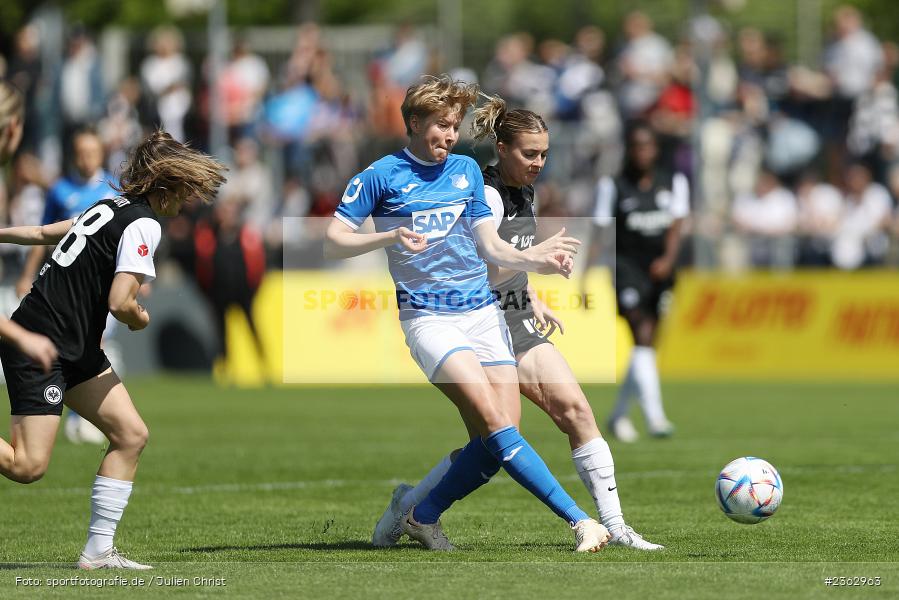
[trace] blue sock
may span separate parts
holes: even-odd
[[[565,491],[549,470],[542,459],[521,435],[516,427],[512,426],[493,432],[484,442],[487,447],[513,479],[538,498],[560,517],[572,525],[581,520],[590,518]]]
[[[452,503],[465,497],[490,480],[499,470],[500,466],[481,438],[475,438],[464,447],[440,482],[431,490],[426,498],[414,508],[413,517],[419,523],[435,523],[443,512],[449,508]]]

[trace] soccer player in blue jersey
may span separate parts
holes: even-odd
[[[531,287],[526,273],[506,269],[488,264],[489,276],[503,310],[518,365],[520,392],[549,415],[569,440],[575,467],[595,503],[600,520],[613,536],[608,544],[649,551],[664,548],[646,540],[625,523],[618,492],[613,457],[608,444],[601,436],[590,404],[563,355],[548,339],[556,328],[564,332],[562,323],[540,299]],[[474,112],[473,134],[476,140],[488,137],[495,140],[498,163],[484,168],[485,196],[493,217],[493,225],[502,240],[521,251],[531,247],[538,231],[533,184],[543,168],[549,148],[548,128],[540,116],[529,110],[507,110],[505,101],[498,97],[488,97],[488,101]],[[398,524],[405,510],[425,499],[452,464],[457,450],[444,457],[415,487],[402,483],[395,490],[390,504],[376,526],[372,540],[374,546],[383,547],[396,545],[401,534]]]
[[[605,527],[587,515],[564,490],[516,427],[520,413],[516,364],[506,323],[489,285],[486,265],[479,252],[492,262],[513,270],[569,274],[578,242],[560,232],[545,242],[520,252],[499,239],[484,194],[483,178],[475,160],[452,153],[466,109],[477,101],[477,88],[444,76],[425,78],[408,89],[401,109],[410,140],[407,147],[376,162],[351,179],[326,233],[325,253],[328,258],[346,258],[384,247],[396,288],[400,322],[413,358],[431,382],[456,405],[472,438],[425,500],[402,515],[401,530],[431,550],[453,550],[439,523],[439,516],[454,502],[476,490],[501,468],[569,524],[575,533],[577,551],[599,551],[611,537]],[[375,223],[376,233],[356,232],[370,215]]]
[[[103,169],[104,151],[102,141],[97,133],[90,129],[82,129],[74,135],[72,144],[75,172],[58,180],[48,192],[41,224],[47,225],[73,218],[100,200],[116,197],[117,193],[112,186],[115,182],[112,176]],[[70,409],[63,429],[67,438],[74,443],[86,442],[100,445],[107,441],[105,436],[89,422]],[[18,297],[24,297],[31,288],[34,279],[46,256],[46,246],[34,246],[29,253],[16,286]],[[109,335],[116,322],[114,318],[108,317],[105,335]]]
[[[103,144],[97,133],[90,129],[82,129],[74,135],[72,144],[75,172],[58,180],[48,191],[41,224],[46,225],[69,219],[81,213],[99,200],[117,197],[117,193],[113,187],[115,179],[102,168],[104,156]],[[17,294],[22,297],[30,290],[35,277],[46,256],[46,247],[36,245],[30,252],[22,273],[16,285]]]

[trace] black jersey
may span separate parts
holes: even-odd
[[[76,218],[75,223],[53,251],[52,256],[42,267],[30,292],[11,318],[28,329],[46,335],[56,344],[61,360],[76,362],[86,353],[99,348],[108,312],[108,298],[113,278],[117,271],[141,273],[152,279],[155,275],[152,261],[160,235],[160,226],[153,211],[145,200],[120,197],[99,201]]]
[[[490,165],[483,170],[485,187],[495,189],[502,204],[502,214],[497,230],[499,237],[519,250],[525,250],[533,245],[536,235],[536,217],[534,207],[534,186],[508,187],[503,183],[497,167]],[[505,310],[530,310],[526,291],[528,283],[527,272],[518,272],[510,279],[500,284],[495,291],[498,296],[501,308]],[[498,212],[499,206],[494,206],[496,197],[489,189],[485,189],[485,195],[494,212]]]
[[[654,175],[650,187],[642,189],[627,177],[621,176],[614,179],[604,178],[598,183],[595,219],[598,225],[605,225],[610,218],[615,218],[617,255],[623,257],[645,269],[657,258],[663,255],[665,251],[667,233],[674,221],[689,214],[689,188],[686,178],[683,174],[657,170]]]

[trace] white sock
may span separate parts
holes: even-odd
[[[428,494],[440,481],[449,469],[452,463],[450,455],[447,455],[435,466],[429,472],[418,484],[404,495],[400,502],[400,507],[403,513],[407,512],[411,507],[418,504],[426,498]]]
[[[663,422],[667,420],[663,409],[661,391],[655,351],[652,347],[644,346],[635,346],[631,359],[634,372],[635,381],[638,389],[637,398],[645,418],[650,425]]]
[[[572,458],[579,476],[594,499],[600,518],[601,523],[609,530],[615,527],[625,525],[614,474],[614,463],[608,443],[603,438],[598,437],[572,451]]]
[[[617,396],[617,400],[610,420],[615,421],[628,415],[630,407],[631,396],[636,393],[637,389],[634,373],[633,357],[626,372],[625,379],[619,388]]]
[[[84,553],[88,558],[96,558],[108,552],[113,547],[113,538],[118,524],[127,505],[132,489],[133,483],[129,481],[118,480],[97,475],[93,485],[91,501],[91,518]]]

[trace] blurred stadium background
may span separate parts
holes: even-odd
[[[405,88],[422,74],[448,71],[548,117],[552,138],[551,158],[536,190],[543,216],[591,217],[597,179],[620,169],[623,131],[635,119],[647,119],[661,136],[665,160],[691,177],[693,212],[680,266],[685,269],[660,350],[663,377],[896,378],[893,358],[899,346],[899,288],[892,271],[899,262],[899,218],[895,209],[899,188],[899,21],[889,0],[752,2],[744,0],[662,0],[637,3],[564,0],[550,3],[383,0],[258,0],[251,3],[211,0],[33,2],[10,0],[0,6],[0,75],[16,84],[27,96],[27,129],[21,150],[0,181],[0,220],[13,225],[39,221],[47,189],[71,168],[70,138],[79,128],[94,127],[105,143],[105,169],[114,176],[124,156],[145,131],[158,126],[228,161],[233,169],[216,207],[191,211],[166,223],[165,245],[158,254],[160,278],[149,301],[156,326],[144,336],[115,335],[130,374],[168,369],[215,370],[221,382],[249,384],[281,379],[280,296],[285,244],[296,258],[287,265],[295,280],[325,267],[318,244],[322,220],[333,212],[347,179],[374,159],[404,144],[404,129],[398,110]],[[9,313],[18,302],[13,288],[26,256],[17,248],[2,247],[2,307]],[[226,308],[239,285],[260,291],[254,305],[260,344],[255,344],[240,310]],[[458,149],[486,162],[492,150],[465,138]],[[216,324],[227,314],[228,360]]]

